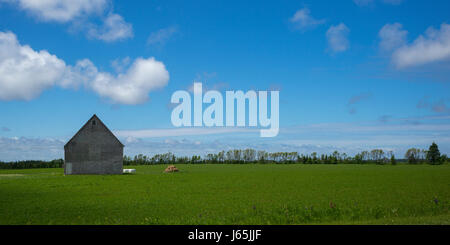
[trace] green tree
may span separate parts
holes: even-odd
[[[356,154],[354,158],[355,163],[360,164],[362,163],[363,159],[363,158],[362,154]]]
[[[396,165],[396,160],[394,155],[392,153],[390,160],[391,165]]]
[[[412,164],[416,164],[418,162],[419,154],[420,150],[415,148],[412,148],[408,149],[405,155],[405,158],[408,159],[408,163]]]
[[[377,164],[382,164],[384,163],[383,159],[384,161],[384,151],[381,149],[375,149],[370,152],[371,160],[375,162]]]
[[[434,142],[430,145],[429,149],[426,154],[426,158],[429,164],[436,165],[434,164],[439,164],[441,163],[440,152],[439,153],[438,145]]]

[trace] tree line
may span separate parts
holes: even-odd
[[[314,152],[310,154],[300,154],[297,152],[269,152],[261,150],[247,149],[237,149],[206,154],[205,156],[195,155],[190,157],[184,156],[180,157],[176,156],[172,153],[156,154],[151,157],[141,154],[132,157],[125,155],[123,161],[123,165],[144,165],[167,164],[267,164],[273,163],[280,164],[380,164],[378,165],[390,164],[394,165],[399,162],[403,162],[411,164],[422,164],[426,163],[436,165],[450,162],[446,154],[441,155],[438,148],[437,144],[433,143],[428,150],[413,148],[408,149],[403,159],[397,159],[394,155],[392,151],[384,151],[381,149],[374,149],[370,151],[363,151],[351,157],[346,154],[335,151],[331,154],[318,154]],[[0,169],[17,169],[40,168],[62,168],[64,163],[63,158],[50,161],[32,161],[0,162]]]
[[[167,164],[239,164],[258,163],[262,164],[267,163],[292,164],[380,164],[390,164],[394,165],[398,162],[406,162],[410,164],[420,164],[424,163],[433,164],[442,164],[449,161],[447,155],[441,155],[437,146],[434,142],[428,150],[412,148],[407,151],[404,159],[396,159],[392,151],[385,152],[381,149],[374,149],[370,151],[363,151],[352,157],[346,154],[335,151],[331,154],[323,154],[319,155],[315,152],[308,154],[300,154],[297,152],[269,152],[260,150],[248,149],[243,150],[237,149],[206,154],[203,158],[199,155],[177,157],[172,153],[156,154],[151,157],[141,154],[132,157],[124,155],[124,165],[144,165]]]
[[[22,161],[8,162],[1,162],[0,160],[0,169],[21,169],[42,168],[62,168],[64,163],[64,159],[56,159],[54,160],[49,161],[31,160]]]

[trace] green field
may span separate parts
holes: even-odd
[[[218,165],[177,165],[181,172],[175,173],[162,173],[166,165],[126,167],[137,169],[137,174],[114,176],[63,176],[63,169],[0,170],[0,224],[450,224],[450,166],[410,165],[385,166],[373,165],[301,165],[249,164],[243,165],[222,164]]]

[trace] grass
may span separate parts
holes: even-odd
[[[137,168],[137,174],[131,175],[103,176],[63,176],[63,169],[0,170],[0,224],[450,224],[450,166],[408,165],[387,166],[367,165],[264,165],[177,165],[181,172],[166,174],[162,172],[166,166],[127,166],[127,168]]]

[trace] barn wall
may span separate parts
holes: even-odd
[[[123,146],[111,134],[104,126],[97,122],[96,125],[88,124],[65,146],[65,174],[118,174],[122,174],[123,164]],[[70,169],[66,168],[71,166],[71,173],[70,173]]]

